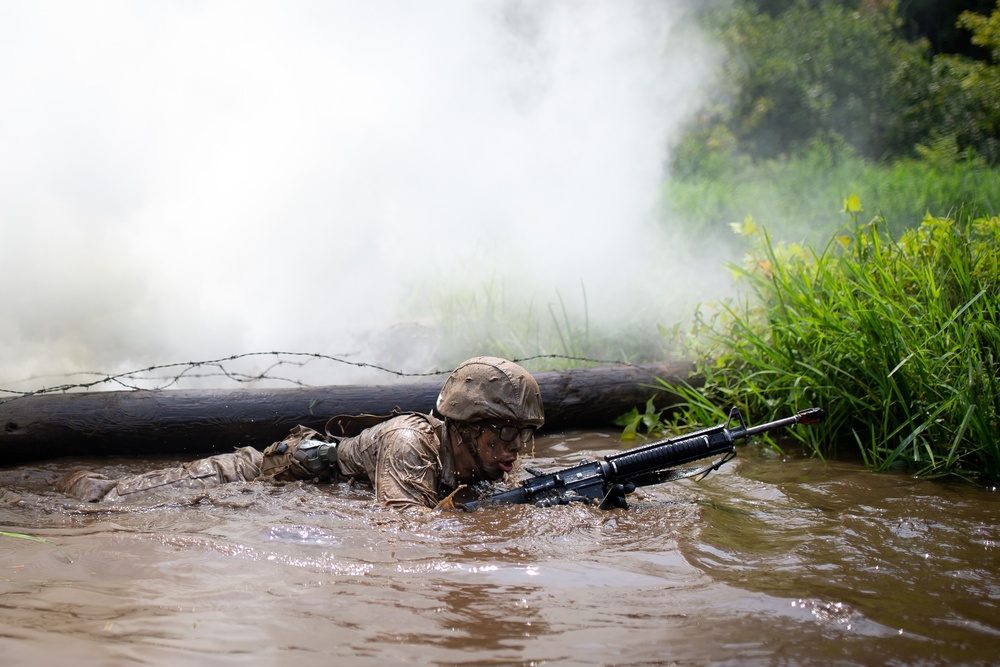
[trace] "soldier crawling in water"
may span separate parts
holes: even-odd
[[[71,471],[57,482],[57,489],[82,500],[92,502],[121,502],[166,488],[205,489],[232,482],[258,480],[279,482],[297,480],[327,482],[354,478],[371,483],[380,506],[402,509],[417,507],[433,508],[463,485],[498,480],[511,471],[519,454],[545,420],[539,387],[529,372],[514,362],[494,357],[481,356],[464,361],[447,378],[431,414],[403,413],[367,429],[353,437],[333,438],[299,425],[284,441],[272,444],[262,452],[250,446],[191,462],[181,466],[114,480],[90,470]]]

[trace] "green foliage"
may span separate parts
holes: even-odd
[[[635,439],[641,431],[649,432],[661,429],[661,417],[663,410],[657,411],[652,397],[646,403],[644,412],[640,413],[637,407],[614,421],[616,425],[623,427],[621,437],[622,441]]]
[[[1000,160],[1000,0],[998,0],[997,7],[988,18],[968,11],[960,16],[959,25],[971,31],[973,43],[989,51],[992,58],[992,63],[977,61],[971,63],[968,67],[962,82],[963,89],[969,93],[975,108],[981,112],[983,119],[983,132],[989,134],[992,141],[989,159],[995,162]]]
[[[935,54],[945,53],[958,54],[974,57],[977,53],[969,38],[969,33],[958,26],[959,15],[967,11],[990,13],[995,0],[906,0],[899,4],[900,17],[904,22],[905,34],[911,39],[925,39],[929,42]]]
[[[748,1],[719,6],[703,13],[705,27],[730,51],[722,77],[723,87],[674,152],[673,172],[680,177],[716,174],[722,165],[787,155],[818,140],[834,147],[845,144],[870,161],[916,156],[917,146],[931,146],[942,138],[953,143],[962,158],[979,156],[989,164],[1000,164],[1000,81],[997,58],[998,9],[989,17],[965,11],[955,29],[971,32],[971,42],[993,56],[993,62],[956,54],[931,55],[929,41],[904,39],[896,2],[850,2],[830,0],[779,2],[768,10]]]
[[[1000,2],[998,2],[997,7],[988,17],[969,11],[962,13],[959,18],[958,25],[972,32],[972,43],[989,51],[995,63],[1000,63]]]
[[[892,127],[889,141],[896,154],[921,154],[920,148],[943,138],[954,145],[957,152],[966,157],[978,156],[990,164],[1000,164],[1000,67],[958,56],[942,55],[927,63],[912,63],[899,71],[899,94],[904,104]]]
[[[954,474],[1000,480],[1000,336],[997,326],[1000,315],[1000,218],[928,218],[896,240],[882,230],[882,218],[860,224],[861,202],[856,196],[844,200],[852,221],[818,253],[807,246],[775,244],[767,233],[749,220],[735,227],[750,245],[745,262],[731,267],[746,291],[739,301],[698,309],[689,347],[699,357],[699,374],[705,378],[705,387],[688,393],[690,409],[680,417],[694,426],[703,424],[707,405],[740,405],[757,421],[786,416],[790,411],[816,405],[827,409],[829,418],[822,428],[794,430],[819,456],[835,453],[846,435],[871,469],[882,471],[902,466],[926,477]]]
[[[715,123],[724,125],[743,151],[754,157],[773,157],[816,138],[841,138],[866,155],[882,155],[885,151],[885,136],[899,109],[895,73],[901,64],[924,56],[926,45],[909,43],[898,36],[895,15],[892,11],[855,11],[835,2],[823,2],[814,7],[801,1],[774,16],[758,12],[744,4],[725,15],[716,15],[715,29],[731,50],[725,77],[729,85],[722,98],[733,101],[713,108]]]
[[[749,215],[777,238],[795,238],[821,244],[841,225],[841,221],[829,213],[851,193],[856,193],[886,220],[894,223],[892,231],[898,235],[907,221],[920,220],[927,211],[942,211],[949,215],[965,214],[975,216],[1000,209],[1000,171],[960,151],[952,140],[941,138],[925,147],[919,159],[898,160],[892,163],[874,163],[857,155],[850,146],[816,141],[791,156],[754,162],[742,161],[718,166],[713,173],[673,179],[664,184],[665,209],[669,211],[668,220],[680,219],[700,236],[714,236],[717,243],[732,241],[726,225]]]

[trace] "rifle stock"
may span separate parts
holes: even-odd
[[[466,511],[473,511],[481,506],[499,504],[534,504],[542,506],[580,501],[599,505],[601,509],[627,508],[626,495],[637,487],[661,483],[698,474],[706,475],[735,456],[735,443],[758,434],[796,424],[812,425],[825,419],[825,412],[817,407],[803,410],[790,417],[751,427],[747,426],[739,410],[733,407],[726,423],[687,434],[665,439],[593,461],[584,461],[576,466],[526,479],[518,487],[463,504]],[[676,467],[711,457],[723,457],[714,463],[696,471],[678,471]]]

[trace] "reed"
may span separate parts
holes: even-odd
[[[844,205],[851,220],[818,252],[806,246],[773,242],[768,233],[748,219],[734,227],[749,245],[745,261],[730,266],[742,289],[739,299],[698,308],[687,342],[706,384],[700,390],[682,389],[688,407],[673,418],[687,427],[719,422],[722,406],[739,405],[757,421],[786,416],[789,411],[816,405],[826,408],[829,416],[823,428],[790,430],[820,457],[856,450],[871,470],[908,469],[923,477],[953,475],[1000,480],[1000,397],[998,320],[1000,217],[925,218],[919,226],[893,239],[881,217],[862,223],[860,202],[853,195]]]

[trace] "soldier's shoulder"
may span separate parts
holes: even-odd
[[[384,432],[408,429],[428,433],[432,433],[442,422],[429,414],[411,412],[407,412],[399,415],[377,426]]]

